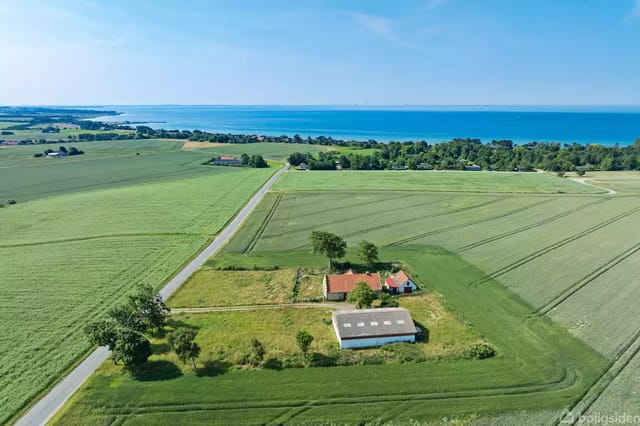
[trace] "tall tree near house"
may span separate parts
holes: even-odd
[[[359,245],[359,251],[358,253],[362,261],[367,265],[373,265],[379,261],[378,254],[378,248],[374,244],[367,241],[361,241]]]
[[[143,331],[150,329],[154,329],[159,331],[163,329],[165,325],[167,316],[170,310],[164,302],[162,296],[154,291],[150,285],[140,285],[138,291],[129,297],[129,305],[133,311],[138,313],[140,322],[147,328]]]
[[[329,261],[329,268],[333,269],[333,259],[345,257],[347,244],[342,238],[332,233],[321,231],[313,231],[309,239],[313,253],[321,253],[328,257]]]
[[[365,308],[370,308],[377,297],[376,292],[372,290],[366,282],[361,281],[356,284],[353,290],[349,293],[347,297],[347,301],[351,303],[355,303],[358,309]]]
[[[189,360],[191,360],[193,368],[196,369],[196,365],[195,360],[200,353],[201,349],[198,344],[194,341],[198,331],[190,328],[180,327],[168,334],[168,342],[171,348],[173,349],[180,360],[185,363]]]
[[[303,354],[306,355],[312,342],[313,342],[314,338],[312,335],[305,330],[301,330],[296,333],[296,341],[298,346]]]

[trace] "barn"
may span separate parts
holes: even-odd
[[[415,342],[417,330],[409,312],[402,308],[378,308],[370,309],[337,311],[333,312],[333,324],[340,348],[356,348],[375,347],[394,342]]]

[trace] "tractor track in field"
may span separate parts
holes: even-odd
[[[635,207],[600,223],[549,245],[533,252],[487,275],[481,279],[473,281],[467,284],[470,288],[490,281],[507,273],[527,263],[579,239],[640,211],[640,207]]]
[[[248,254],[252,252],[265,230],[277,210],[280,203],[283,197],[282,193],[278,193],[275,200],[267,214],[249,243],[242,252]]]
[[[363,229],[342,235],[343,238],[348,238],[364,234],[378,230],[409,223],[421,220],[444,216],[446,216],[479,208],[498,202],[506,200],[506,197],[498,197],[485,202],[465,207],[460,207],[442,212],[424,216],[416,216],[395,221]],[[431,201],[426,203],[421,203],[414,206],[408,206],[412,208],[433,203]],[[347,222],[354,218],[349,218],[344,220],[336,222],[329,222],[333,224]],[[301,249],[307,247],[306,243],[293,249]]]
[[[463,400],[505,396],[528,395],[559,389],[563,389],[573,386],[577,379],[575,374],[571,374],[565,367],[560,376],[550,381],[539,383],[527,383],[485,388],[478,388],[467,390],[454,390],[408,395],[404,393],[393,394],[334,397],[320,400],[262,400],[231,402],[218,402],[183,404],[138,405],[134,407],[120,407],[112,406],[103,407],[103,416],[138,416],[148,414],[166,414],[190,412],[207,412],[260,409],[283,409],[270,421],[265,424],[278,424],[285,417],[287,422],[310,409],[335,406],[349,406],[390,402],[406,402],[435,401],[453,399]]]
[[[35,246],[85,241],[116,238],[137,238],[156,237],[179,236],[201,237],[210,238],[210,236],[205,234],[199,234],[179,232],[173,233],[122,233],[98,235],[92,236],[62,239],[11,244],[0,244],[0,249],[7,248],[14,248]]]
[[[589,389],[583,393],[582,397],[569,408],[567,412],[562,414],[553,424],[557,426],[561,424],[575,424],[579,422],[580,417],[586,413],[600,397],[609,386],[624,370],[633,359],[640,354],[640,328],[617,352],[617,354],[610,364],[609,367]]]
[[[533,314],[537,316],[545,315],[557,307],[586,286],[615,267],[620,263],[624,261],[640,251],[640,242],[630,248],[626,249],[621,253],[610,259],[606,262],[580,279],[576,281],[570,286],[544,305],[536,309]]]
[[[538,201],[534,203],[511,210],[505,213],[471,221],[464,223],[445,227],[409,237],[387,244],[388,246],[395,247],[409,243],[426,237],[445,232],[464,228],[486,222],[488,222],[506,217],[525,211],[529,209],[555,200],[556,199],[550,198],[542,201]]]
[[[472,243],[465,245],[453,251],[459,253],[482,246],[483,245],[523,232],[527,231],[552,222],[598,204],[599,204],[612,199],[609,197],[607,198],[588,203],[553,216],[549,218],[541,220],[532,224],[506,232]]]

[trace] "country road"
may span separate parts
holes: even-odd
[[[64,404],[104,361],[108,358],[109,352],[106,347],[99,347],[91,353],[64,378],[58,383],[41,399],[26,412],[15,424],[20,426],[29,425],[44,425]],[[290,167],[288,163],[275,173],[249,201],[236,216],[216,237],[212,243],[208,246],[160,290],[160,293],[165,300],[175,292],[204,262],[221,248],[239,228],[242,223],[273,185],[278,178]]]

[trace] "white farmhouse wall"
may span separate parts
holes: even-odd
[[[349,339],[345,340],[339,340],[340,348],[350,349],[355,348],[359,348],[374,347],[381,346],[385,344],[399,342],[407,342],[411,343],[415,342],[415,335],[408,335],[404,336],[396,336],[376,338]]]

